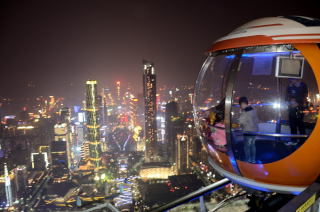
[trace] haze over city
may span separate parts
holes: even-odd
[[[213,41],[240,25],[248,21],[259,17],[296,14],[317,17],[319,2],[315,0],[299,1],[272,1],[264,2],[263,9],[259,1],[215,1],[203,0],[188,3],[184,1],[104,1],[97,0],[89,1],[19,1],[5,1],[0,2],[0,25],[1,29],[0,41],[1,47],[0,51],[2,80],[0,87],[2,91],[1,95],[10,97],[47,95],[64,96],[73,104],[80,102],[82,95],[81,89],[83,82],[89,79],[99,79],[99,83],[104,86],[108,86],[118,80],[130,83],[142,94],[142,80],[141,75],[142,59],[146,59],[154,62],[158,75],[159,84],[166,84],[170,86],[178,84],[194,84],[197,75],[205,56],[205,52]],[[27,88],[28,84],[36,85],[36,88]],[[14,84],[14,88],[9,87]]]
[[[205,212],[228,211],[238,212],[291,211],[318,211],[320,204],[319,136],[320,128],[317,121],[320,114],[320,0],[290,1],[260,1],[254,0],[232,1],[205,0],[193,1],[144,0],[132,1],[84,0],[1,0],[0,5],[0,67],[1,71],[0,96],[0,211],[54,211],[155,212],[168,211]]]

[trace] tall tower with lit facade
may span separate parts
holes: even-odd
[[[121,104],[121,82],[119,81],[116,82],[116,87],[117,99],[117,103],[120,104]]]
[[[177,145],[176,149],[176,153],[175,158],[176,156],[176,166],[178,174],[186,174],[188,170],[190,165],[189,162],[189,139],[187,135],[183,134],[182,135],[178,134],[177,137],[176,145]]]
[[[145,130],[146,152],[146,161],[149,162],[155,161],[157,156],[157,134],[156,111],[156,76],[153,63],[147,62],[148,61],[143,61],[143,86],[144,90],[145,110]]]
[[[59,142],[65,143],[66,149],[65,149],[67,157],[66,164],[66,165],[69,169],[73,166],[73,162],[74,156],[72,149],[73,142],[72,138],[71,125],[71,112],[69,108],[65,107],[60,110],[59,124],[58,122],[54,127],[54,142],[61,141]]]
[[[87,136],[87,140],[89,144],[89,160],[94,167],[96,168],[100,168],[101,166],[101,151],[100,132],[99,134],[100,128],[98,116],[98,111],[99,109],[97,97],[97,82],[93,80],[90,80],[86,82],[86,116]]]
[[[9,174],[8,169],[6,163],[4,165],[4,174],[5,186],[5,190],[7,203],[7,207],[11,207],[13,203],[12,196],[11,180]]]

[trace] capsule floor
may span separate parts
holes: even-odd
[[[256,160],[255,158],[256,163],[269,163],[277,161],[282,159],[286,157],[292,153],[298,148],[302,145],[303,141],[299,141],[299,140],[292,141],[293,145],[287,145],[290,140],[285,141],[283,140],[266,140],[257,138],[255,142],[256,150]],[[235,144],[234,143],[235,155],[236,159],[243,161],[245,161],[244,145],[243,141],[240,141]]]

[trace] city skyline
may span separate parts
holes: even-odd
[[[0,53],[2,60],[0,67],[4,75],[4,79],[0,86],[3,96],[10,97],[41,95],[65,96],[71,102],[80,102],[82,94],[81,90],[83,81],[91,79],[101,79],[101,84],[109,85],[118,80],[131,83],[134,89],[142,92],[141,69],[141,59],[147,59],[156,63],[159,84],[166,84],[170,86],[178,84],[194,84],[199,69],[205,57],[204,53],[215,39],[247,21],[257,17],[298,14],[319,17],[316,7],[320,5],[315,0],[306,2],[298,7],[290,1],[277,2],[275,8],[272,1],[265,5],[266,9],[256,10],[259,6],[258,1],[250,1],[249,7],[239,2],[223,2],[202,1],[192,4],[185,4],[181,1],[171,2],[167,1],[155,2],[122,3],[93,1],[89,2],[67,1],[46,2],[30,1],[20,6],[18,1],[1,1],[0,10],[3,16],[0,22],[3,32],[0,36],[0,42],[2,46]],[[6,89],[11,86],[13,81],[16,89]]]
[[[0,89],[0,211],[117,211],[121,212],[202,211],[235,211],[296,211],[319,208],[319,156],[320,72],[320,0],[312,0],[296,3],[288,0],[260,2],[255,0],[244,2],[201,0],[196,2],[176,1],[147,1],[67,0],[30,1],[2,0],[0,4],[0,65],[2,79]]]

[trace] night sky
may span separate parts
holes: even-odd
[[[138,93],[142,93],[142,59],[154,61],[158,78],[158,84],[166,84],[170,86],[183,83],[194,84],[198,72],[205,58],[204,52],[214,40],[226,34],[238,26],[258,17],[285,15],[302,15],[320,18],[320,0],[307,0],[301,1],[277,0],[273,1],[259,0],[252,1],[238,0],[201,0],[193,1],[155,0],[142,1],[132,0],[123,1],[91,0],[44,0],[38,1],[26,0],[22,1],[8,0],[0,0],[0,67],[1,73],[0,96],[13,97],[44,95],[52,95],[63,96],[75,103],[84,97],[84,82],[88,79],[97,79],[100,87],[105,86],[112,87],[115,80],[120,80],[126,83],[131,83]]]

